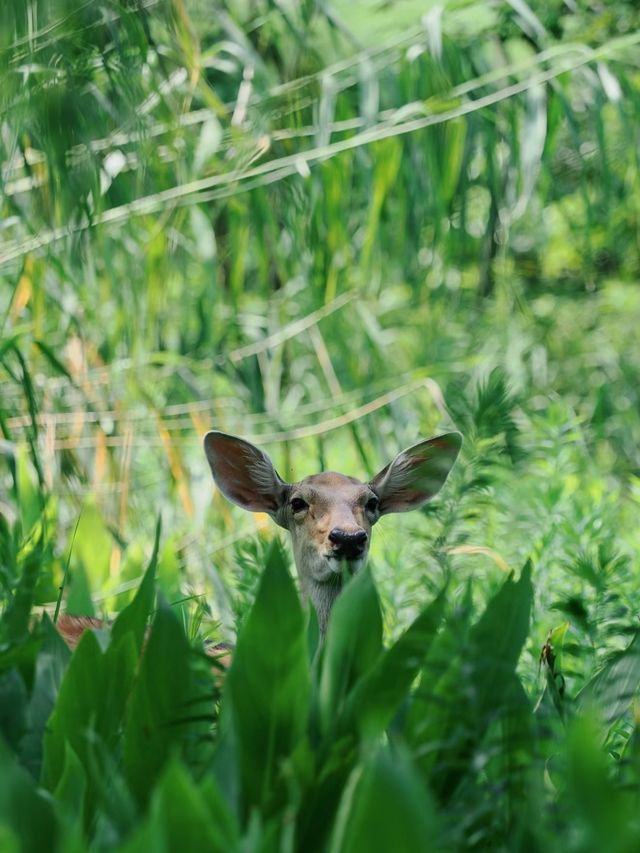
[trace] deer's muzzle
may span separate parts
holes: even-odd
[[[331,530],[328,537],[333,546],[332,554],[330,555],[338,559],[355,560],[362,557],[367,546],[368,536],[365,530],[361,528],[355,531],[346,531],[336,527]]]

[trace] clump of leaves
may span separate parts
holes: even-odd
[[[444,589],[388,649],[383,645],[380,603],[368,569],[350,580],[332,613],[325,644],[310,642],[315,630],[300,602],[278,541],[270,547],[253,606],[245,619],[222,691],[219,720],[214,708],[218,695],[207,659],[190,646],[181,623],[161,599],[154,607],[157,548],[134,600],[117,618],[108,637],[86,632],[71,658],[49,622],[16,628],[15,612],[30,613],[25,592],[32,583],[30,566],[23,567],[23,587],[3,613],[1,662],[4,699],[22,696],[22,726],[3,724],[0,820],[5,837],[29,850],[65,850],[65,839],[74,838],[74,848],[141,850],[151,842],[170,847],[183,837],[214,850],[240,850],[251,844],[309,850],[353,851],[367,848],[421,850],[427,844],[448,849],[509,846],[514,838],[543,849],[559,849],[558,837],[578,823],[595,843],[612,824],[590,801],[592,787],[612,802],[620,824],[615,841],[621,845],[639,838],[624,791],[638,765],[606,755],[601,742],[615,743],[616,755],[632,753],[636,739],[631,706],[640,685],[636,640],[606,663],[575,700],[544,691],[535,708],[516,670],[528,635],[533,593],[531,564],[526,564],[517,580],[510,576],[477,617],[470,594],[454,605]],[[553,758],[552,788],[542,784]]]

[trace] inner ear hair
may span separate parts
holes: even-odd
[[[269,457],[259,448],[244,439],[216,431],[211,431],[205,436],[204,443],[206,453],[214,480],[225,496],[243,508],[252,511],[260,511],[275,515],[280,508],[287,485],[278,474]]]
[[[436,495],[444,484],[460,450],[462,439],[460,433],[452,432],[421,442],[406,449],[396,456],[394,460],[382,469],[370,484],[379,497],[381,514],[413,510],[426,502]]]

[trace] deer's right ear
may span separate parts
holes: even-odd
[[[457,432],[451,432],[419,443],[402,452],[371,481],[370,486],[380,499],[379,510],[381,515],[392,512],[402,512],[415,509],[434,497],[443,486],[460,450],[463,436]]]
[[[254,445],[242,439],[216,431],[211,431],[204,436],[204,448],[215,482],[226,497],[248,511],[269,513],[278,523],[282,524],[279,511],[284,506],[289,487],[279,476],[268,456]]]

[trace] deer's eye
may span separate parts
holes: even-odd
[[[379,499],[376,497],[371,497],[367,502],[365,506],[368,512],[373,513],[377,512],[379,505]]]
[[[307,502],[301,498],[293,498],[290,503],[292,511],[296,513],[300,512],[308,508]]]

